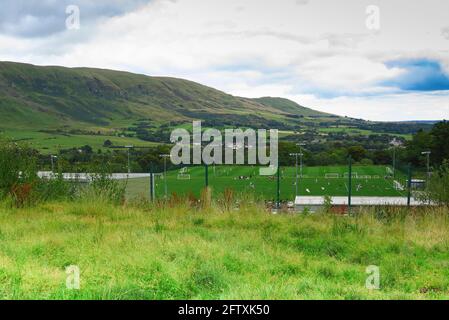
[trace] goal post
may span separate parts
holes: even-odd
[[[358,177],[361,179],[372,179],[372,176],[370,175],[362,175]]]
[[[188,172],[188,167],[184,167],[179,170],[179,174],[187,174]]]
[[[359,178],[357,177],[359,177],[357,172],[353,172],[352,174],[352,178],[357,179]],[[347,172],[344,173],[344,178],[349,178],[349,173]]]
[[[189,173],[189,168],[187,167],[182,167],[179,171],[177,176],[177,180],[191,180],[191,175]]]
[[[405,188],[399,181],[395,180],[393,182],[393,186],[395,190],[400,191],[404,191],[405,189]]]

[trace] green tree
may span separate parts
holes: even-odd
[[[429,181],[427,185],[426,190],[423,194],[423,200],[427,201],[431,201],[439,205],[449,206],[449,161],[445,160],[441,166],[432,176]]]
[[[105,140],[103,146],[106,147],[110,147],[114,144],[110,141],[112,140],[107,139],[109,140]]]
[[[425,160],[421,153],[430,149],[432,144],[432,137],[429,131],[420,130],[413,136],[412,140],[407,143],[407,151],[406,160],[416,166],[420,166],[421,167],[425,166]]]
[[[445,160],[449,159],[449,122],[443,121],[434,125],[430,131],[419,130],[413,137],[412,140],[407,143],[407,151],[406,160],[416,166],[424,167],[426,164],[426,159],[422,156],[422,152],[431,151],[431,163],[437,166],[441,165]]]
[[[443,164],[443,161],[449,159],[449,122],[443,121],[435,124],[430,133],[431,137],[431,141],[432,161],[437,165]]]
[[[362,146],[352,146],[348,148],[348,155],[350,155],[353,159],[353,160],[357,162],[365,158],[367,152],[366,151]]]

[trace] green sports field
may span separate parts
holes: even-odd
[[[65,134],[38,132],[24,129],[22,130],[7,130],[3,132],[0,129],[0,137],[13,138],[14,141],[18,141],[25,142],[34,148],[40,150],[43,154],[58,153],[59,150],[63,149],[78,148],[84,145],[90,145],[96,152],[98,149],[107,150],[109,149],[104,146],[104,141],[109,140],[116,146],[133,145],[137,147],[147,147],[156,146],[156,143],[142,141],[136,138],[111,136],[105,135],[85,135]]]
[[[274,200],[276,193],[276,176],[260,176],[258,167],[246,166],[209,166],[209,184],[212,188],[215,195],[221,194],[227,188],[233,189],[237,193],[250,192],[266,200]],[[347,196],[349,183],[348,166],[327,166],[325,167],[303,167],[303,177],[299,179],[299,195],[322,196],[326,195],[333,196]],[[394,187],[394,180],[397,180],[404,187],[406,178],[399,172],[397,179],[387,178],[390,171],[384,166],[353,166],[352,192],[353,196],[405,196],[405,192]],[[168,193],[182,195],[192,194],[198,197],[205,184],[205,167],[187,167],[182,170],[168,171],[166,180]],[[296,190],[295,177],[296,168],[292,167],[282,167],[281,172],[281,200],[294,200]],[[129,197],[149,194],[149,178],[145,179],[133,179],[128,182],[127,192]],[[156,180],[156,197],[163,197],[165,192],[165,180],[159,176]]]

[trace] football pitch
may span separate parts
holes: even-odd
[[[258,166],[209,166],[209,185],[212,189],[214,196],[222,194],[225,189],[231,189],[236,193],[251,193],[266,200],[274,200],[276,196],[276,176],[260,176]],[[405,185],[405,175],[399,172],[394,180],[391,176],[391,168],[384,166],[353,166],[352,196],[406,196]],[[349,185],[348,166],[322,166],[320,167],[303,167],[302,175],[299,179],[298,194],[304,196],[347,196]],[[179,170],[167,171],[166,182],[161,174],[155,179],[156,197],[160,198],[164,196],[166,183],[168,194],[187,195],[191,194],[198,197],[205,185],[205,168],[201,166],[195,167],[186,167]],[[296,192],[296,167],[281,167],[280,191],[282,200],[293,200]],[[143,179],[132,179],[128,181],[127,192],[128,197],[149,195],[149,178]]]

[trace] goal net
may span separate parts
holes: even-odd
[[[355,173],[352,173],[352,178],[358,179],[357,178],[359,177],[357,172],[353,172]],[[349,173],[347,172],[344,173],[344,178],[349,178]]]
[[[191,180],[191,178],[190,174],[185,174],[183,173],[181,174],[182,173],[178,174],[177,179],[180,180]]]
[[[404,191],[405,189],[403,185],[399,182],[395,180],[393,183],[394,189],[398,191]]]
[[[341,176],[337,173],[326,173],[325,176],[326,179],[335,179],[340,177]]]
[[[372,176],[370,175],[362,175],[358,177],[361,179],[372,179]]]
[[[184,167],[180,169],[179,174],[187,174],[188,172],[188,167]]]

